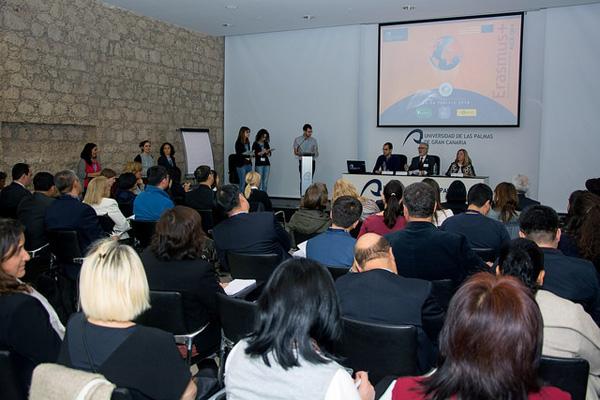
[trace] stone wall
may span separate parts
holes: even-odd
[[[208,128],[211,136],[215,165],[222,174],[223,168],[223,109],[224,39],[180,28],[92,0],[1,0],[0,7],[0,168],[10,174],[11,165],[22,160],[32,165],[35,171],[44,170],[54,172],[64,168],[74,168],[84,144],[89,141],[98,143],[104,166],[120,171],[122,165],[138,154],[138,142],[147,138],[153,142],[153,153],[157,160],[160,143],[170,141],[179,152],[176,156],[179,166],[184,167],[182,143],[178,128]]]

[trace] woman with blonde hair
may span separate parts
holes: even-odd
[[[91,206],[95,211],[98,216],[107,215],[114,223],[114,229],[112,234],[121,236],[131,228],[129,223],[119,208],[117,201],[109,197],[110,195],[110,180],[103,176],[99,176],[90,181],[83,202]]]
[[[379,208],[374,200],[359,195],[354,185],[348,181],[342,178],[340,178],[335,182],[333,191],[332,200],[332,205],[338,197],[345,196],[350,196],[355,198],[359,200],[363,207],[363,212],[361,216],[361,221],[365,220],[369,216],[380,212]]]
[[[472,162],[470,158],[466,149],[459,149],[457,152],[455,161],[451,163],[446,173],[446,176],[450,176],[452,174],[462,173],[464,177],[465,176],[471,177],[476,175]]]
[[[490,211],[487,216],[503,223],[508,231],[511,239],[515,239],[519,237],[519,227],[518,218],[520,213],[516,210],[519,202],[516,188],[512,183],[504,182],[500,182],[496,187],[494,191],[493,207]]]
[[[144,191],[145,185],[143,181],[142,172],[142,164],[139,162],[133,161],[125,163],[122,173],[133,173],[136,177],[136,187],[134,190],[134,194],[137,195]]]
[[[99,373],[119,387],[128,388],[136,398],[194,400],[197,387],[191,377],[190,371],[177,349],[172,334],[157,329],[137,325],[133,320],[150,307],[148,284],[142,263],[136,252],[130,247],[109,239],[95,243],[85,259],[81,269],[79,288],[82,313],[74,314],[69,321],[66,334],[57,363],[72,368]]]
[[[246,174],[245,179],[245,184],[244,195],[250,204],[250,212],[258,211],[272,211],[272,204],[270,199],[268,195],[265,191],[259,189],[261,181],[261,175],[257,172],[251,171]],[[260,208],[259,204],[263,204],[262,210]]]

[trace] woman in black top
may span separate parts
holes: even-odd
[[[249,139],[250,130],[247,126],[242,126],[239,131],[238,137],[235,143],[235,152],[237,156],[236,170],[238,175],[240,191],[243,192],[245,187],[245,178],[246,174],[252,170],[252,165],[251,156],[243,154],[251,151]]]
[[[160,150],[160,155],[157,164],[164,166],[168,170],[177,166],[174,156],[175,154],[175,150],[172,144],[168,142],[166,142],[161,145]]]
[[[453,213],[455,215],[466,212],[467,206],[467,194],[466,187],[462,181],[456,180],[451,183],[447,190],[446,197],[446,202],[442,203],[443,208],[450,209]]]
[[[246,187],[244,191],[244,195],[248,201],[250,205],[250,212],[261,211],[272,211],[272,204],[270,199],[268,195],[265,191],[259,189],[261,181],[261,175],[255,171],[251,171],[246,175],[245,179],[246,183]]]
[[[261,177],[261,181],[259,189],[267,193],[267,189],[270,169],[270,162],[269,158],[271,153],[269,142],[270,138],[269,132],[263,128],[258,131],[255,140],[252,146],[255,156],[255,170]]]

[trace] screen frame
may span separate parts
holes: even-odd
[[[516,128],[520,127],[521,118],[521,98],[522,76],[524,24],[525,12],[513,12],[507,13],[480,15],[431,19],[408,21],[390,22],[378,24],[378,52],[377,75],[377,106],[376,110],[377,118],[377,128],[384,128],[413,127],[490,127]],[[518,94],[517,105],[517,119],[516,124],[503,125],[491,124],[405,124],[393,125],[387,124],[383,126],[380,122],[380,95],[381,83],[380,79],[381,63],[381,28],[392,25],[410,25],[422,23],[459,20],[467,20],[499,17],[514,16],[521,16],[521,31],[519,49],[520,53],[519,62]]]

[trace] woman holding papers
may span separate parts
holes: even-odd
[[[268,181],[270,169],[270,162],[269,158],[271,154],[271,151],[269,143],[270,137],[269,132],[263,128],[258,131],[255,140],[252,146],[252,150],[254,151],[255,159],[255,170],[261,177],[261,183],[259,189],[265,192],[267,192]]]
[[[251,161],[252,153],[249,140],[250,128],[242,126],[239,131],[238,137],[235,143],[235,152],[237,156],[236,170],[238,175],[240,192],[243,192],[245,187],[245,175],[252,170],[252,159]]]
[[[456,155],[455,161],[451,163],[446,173],[447,177],[453,174],[458,174],[460,173],[464,176],[469,177],[476,176],[476,174],[470,158],[467,151],[464,149],[459,149]]]

